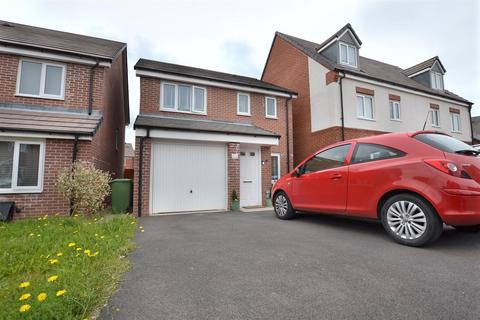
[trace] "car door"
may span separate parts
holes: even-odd
[[[348,174],[347,157],[351,144],[344,144],[320,152],[305,162],[299,169],[299,174],[292,179],[292,188],[293,200],[295,208],[299,210],[332,213],[343,213],[346,208]]]

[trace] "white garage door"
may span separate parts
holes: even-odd
[[[226,148],[225,144],[212,144],[189,142],[159,142],[152,145],[152,161],[151,170],[152,184],[151,195],[152,213],[181,212],[187,211],[220,210],[227,209]]]

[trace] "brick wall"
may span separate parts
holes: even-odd
[[[150,184],[150,175],[151,143],[151,138],[144,138],[143,160],[142,187],[142,216],[147,216],[150,212],[149,206]],[[133,201],[133,211],[134,215],[138,215],[138,204],[139,172],[140,150],[140,138],[137,137],[135,143],[136,148],[135,149],[134,172],[134,178]]]
[[[228,200],[228,209],[232,208],[231,207],[232,201],[232,192],[235,190],[237,193],[238,199],[240,199],[240,159],[239,155],[240,151],[240,143],[229,143],[227,146],[227,157],[228,175],[227,180],[228,178],[228,194],[227,192]],[[237,158],[235,159],[232,158],[232,154],[237,154]]]

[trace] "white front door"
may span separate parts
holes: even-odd
[[[261,205],[260,188],[260,148],[255,146],[253,147],[241,146],[240,151],[240,207],[256,206]]]

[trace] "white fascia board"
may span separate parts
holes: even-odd
[[[206,141],[211,142],[222,142],[226,143],[230,142],[261,145],[279,145],[279,138],[275,137],[258,136],[254,136],[234,134],[199,132],[183,131],[156,129],[149,129],[149,137],[152,138],[164,139],[179,140]],[[136,129],[136,137],[146,137],[146,129]]]
[[[350,33],[351,37],[355,42],[355,43],[359,49],[361,46],[359,42],[358,42],[356,37],[353,33],[348,27],[338,38],[339,39],[340,39],[348,32]]]
[[[282,97],[291,98],[289,97],[295,98],[298,96],[276,91],[264,89],[255,88],[247,86],[238,85],[230,84],[218,81],[201,79],[197,78],[174,75],[166,73],[144,70],[136,70],[136,76],[142,77],[140,76],[150,77],[168,80],[187,83],[198,84],[209,86],[218,87],[236,90],[248,92],[252,92],[265,94]]]
[[[69,134],[61,135],[63,134],[58,134],[38,133],[34,133],[19,131],[4,131],[0,132],[0,137],[9,137],[30,138],[34,138],[57,139],[62,139],[71,140],[75,139],[75,135]],[[79,140],[84,140],[89,141],[93,140],[91,136],[83,136],[79,135]]]
[[[0,53],[13,54],[28,57],[36,58],[46,60],[50,60],[66,62],[94,66],[97,62],[94,58],[86,58],[74,57],[67,55],[43,52],[34,50],[12,47],[10,46],[0,45]],[[111,68],[111,63],[103,61],[99,63],[99,66]]]
[[[344,72],[345,78],[375,85],[400,91],[409,93],[442,101],[462,106],[469,107],[469,104],[434,95],[429,94],[414,90],[405,88],[398,86],[392,85],[378,81],[367,79],[349,74]]]

